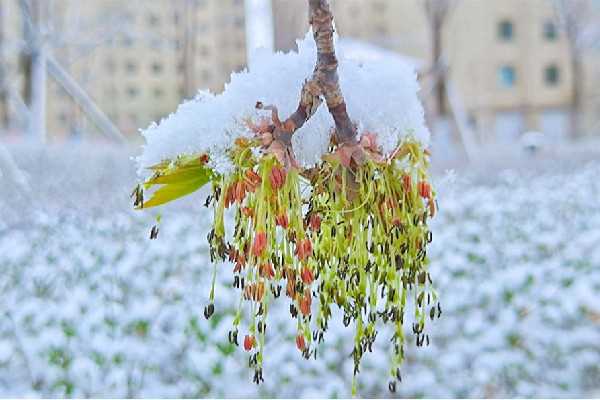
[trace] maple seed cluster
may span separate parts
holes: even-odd
[[[329,157],[321,165],[311,184],[312,189],[306,221],[320,228],[311,232],[311,239],[314,246],[313,257],[319,267],[318,295],[320,308],[316,316],[316,336],[321,337],[328,327],[332,304],[337,305],[344,313],[343,323],[347,326],[352,322],[355,328],[354,347],[352,353],[355,377],[359,372],[362,356],[371,350],[377,335],[376,321],[394,326],[389,388],[393,392],[400,377],[400,367],[404,359],[404,322],[411,295],[414,314],[413,330],[418,346],[429,343],[429,337],[424,332],[426,317],[433,319],[440,316],[441,310],[427,267],[428,263],[426,248],[433,238],[427,224],[428,219],[435,215],[437,207],[433,191],[427,177],[428,156],[416,142],[407,141],[388,158],[368,157],[366,162],[354,170],[346,168],[337,159]],[[356,393],[356,380],[352,391]]]
[[[263,379],[262,368],[269,302],[283,294],[289,298],[291,314],[298,320],[297,346],[307,356],[310,339],[310,327],[314,262],[311,258],[312,244],[304,225],[300,192],[299,171],[293,168],[286,171],[274,155],[268,154],[258,156],[251,150],[260,143],[247,139],[237,139],[235,147],[228,152],[234,166],[234,171],[213,185],[213,192],[207,204],[213,204],[215,213],[214,228],[209,234],[212,259],[230,260],[233,265],[233,286],[240,290],[240,301],[229,337],[231,343],[236,344],[243,318],[249,325],[243,341],[243,349],[250,353],[249,365],[255,370],[254,381],[259,384]],[[223,219],[227,208],[235,213],[235,228],[231,238],[226,238]],[[211,303],[214,295],[214,277],[211,292]]]
[[[229,153],[234,167],[232,172],[213,183],[213,192],[206,204],[214,207],[214,226],[208,236],[212,260],[229,260],[233,266],[233,286],[240,291],[239,304],[228,339],[237,346],[242,322],[247,326],[243,335],[243,348],[249,354],[249,364],[254,370],[254,381],[259,384],[263,379],[263,364],[267,318],[271,301],[283,295],[288,298],[290,314],[297,322],[296,346],[305,358],[317,357],[317,346],[323,339],[335,304],[343,311],[345,325],[354,324],[355,336],[352,354],[355,376],[359,373],[362,356],[371,349],[377,335],[376,322],[381,321],[394,327],[389,388],[395,390],[404,356],[404,319],[410,305],[414,310],[413,332],[418,346],[429,344],[429,336],[424,332],[426,317],[433,319],[440,316],[441,310],[427,267],[428,263],[426,248],[433,238],[426,221],[437,213],[435,195],[427,178],[428,155],[416,141],[405,140],[390,157],[374,153],[374,142],[366,151],[366,162],[351,170],[335,157],[326,158],[306,180],[297,168],[284,168],[275,155],[252,151],[261,145],[260,139],[239,138]],[[235,214],[235,228],[231,237],[225,237],[224,216],[227,209]],[[214,274],[209,304],[204,312],[207,319],[214,311]],[[301,197],[301,180],[312,189],[309,197]],[[332,147],[329,154],[335,154],[336,148]]]

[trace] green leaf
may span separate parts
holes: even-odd
[[[156,190],[148,201],[144,202],[143,206],[137,208],[140,209],[145,209],[161,205],[195,192],[211,180],[212,174],[210,170],[206,169],[198,172],[194,178],[184,180],[180,182],[176,180],[174,181],[178,183],[168,183]]]
[[[155,173],[143,183],[144,188],[148,189],[156,185],[163,185],[154,192],[149,200],[138,205],[135,209],[145,209],[161,205],[185,196],[196,191],[210,181],[215,178],[215,174],[206,164],[205,155],[178,156],[173,162],[166,160],[149,168]]]
[[[205,173],[207,167],[201,166],[195,166],[193,167],[184,167],[178,168],[171,172],[163,174],[159,174],[150,178],[144,184],[147,188],[157,184],[175,184],[184,183],[196,180],[200,176]]]

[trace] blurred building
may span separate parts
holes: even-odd
[[[468,121],[482,142],[498,141],[510,142],[527,130],[539,130],[552,137],[566,136],[569,129],[569,110],[572,100],[572,78],[568,54],[568,43],[559,27],[552,2],[548,0],[505,0],[499,1],[455,0],[452,5],[442,32],[442,54],[448,65],[449,81],[454,89],[454,98],[461,102],[467,114]],[[426,15],[424,0],[331,0],[337,29],[340,35],[352,37],[423,60],[426,65],[433,65],[431,31]],[[294,49],[296,38],[303,37],[308,26],[306,4],[293,0],[273,0],[273,6],[275,43],[278,50]],[[586,107],[598,110],[598,89],[586,84],[586,90],[596,92],[584,94]],[[589,56],[587,63],[590,76],[599,72],[600,56]],[[591,130],[598,118],[588,114],[586,129]],[[427,84],[423,96],[428,102]]]
[[[15,78],[18,70],[19,60],[18,56],[20,35],[22,30],[19,20],[11,17],[17,10],[17,6],[16,2],[12,2],[0,1],[0,127],[8,125],[11,120],[10,100],[11,92],[19,89]]]
[[[49,49],[55,57],[107,115],[124,133],[129,135],[174,111],[183,98],[193,97],[198,88],[206,88],[217,92],[222,90],[232,71],[244,68],[246,61],[245,21],[243,0],[85,0],[41,0],[47,7],[42,24],[47,30]],[[48,134],[56,136],[68,136],[93,130],[92,124],[62,87],[54,82],[51,75],[48,79],[47,106]],[[1,0],[3,19],[0,24],[5,43],[22,43],[24,28],[17,0]],[[23,65],[19,66],[19,50],[13,48],[5,51],[0,63],[9,67],[9,80],[22,89],[25,71]]]

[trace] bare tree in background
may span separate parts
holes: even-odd
[[[586,52],[592,45],[600,40],[600,20],[597,15],[592,11],[593,4],[592,0],[554,0],[555,9],[560,26],[565,33],[566,38],[569,44],[569,55],[572,74],[572,99],[570,121],[571,134],[575,137],[582,135],[581,122],[580,124],[583,108],[584,87],[586,79],[584,65],[584,59]]]
[[[24,97],[30,111],[27,130],[31,138],[36,137],[42,143],[46,141],[46,123],[47,75],[46,71],[47,63],[46,42],[44,38],[46,31],[46,21],[50,2],[38,0],[20,0],[19,3],[23,17],[24,35],[26,46],[22,65],[25,82]]]
[[[55,80],[99,129],[102,134],[116,141],[124,141],[124,137],[119,130],[93,101],[86,92],[57,60],[52,52],[56,46],[64,45],[63,38],[54,37],[50,32],[49,23],[50,13],[53,2],[46,0],[18,0],[23,26],[23,39],[24,45],[19,55],[19,69],[23,77],[22,102],[25,108],[25,118],[29,136],[42,143],[46,141],[46,120],[47,80],[49,76]],[[89,47],[89,43],[81,47]]]
[[[443,57],[443,29],[452,8],[455,2],[454,0],[424,0],[424,7],[429,27],[431,42],[431,53],[432,73],[436,82],[434,93],[435,114],[438,119],[447,115],[446,102],[447,93],[446,86],[447,75],[446,66]]]
[[[4,81],[7,80],[7,70],[5,64],[2,60],[6,60],[5,50],[4,48],[5,42],[2,29],[0,29],[0,127],[9,125],[9,110],[7,82]],[[2,2],[0,2],[0,22],[4,21],[4,11]]]

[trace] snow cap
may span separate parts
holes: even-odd
[[[209,152],[215,169],[223,173],[231,167],[224,153],[237,137],[252,135],[243,122],[247,118],[256,119],[261,116],[270,116],[268,112],[255,110],[256,101],[277,106],[281,118],[286,119],[297,107],[303,82],[312,75],[316,58],[316,46],[310,30],[303,40],[298,41],[298,52],[274,53],[259,49],[255,55],[253,69],[231,74],[231,80],[222,93],[217,95],[201,90],[196,97],[181,104],[176,111],[169,116],[141,131],[146,141],[142,154],[136,158],[140,173],[146,175],[145,168],[166,159],[174,159],[178,154]],[[341,85],[350,118],[357,124],[359,133],[368,132],[376,134],[378,143],[385,153],[390,153],[404,136],[412,135],[426,147],[429,141],[429,132],[425,125],[423,107],[417,95],[419,88],[413,65],[388,56],[372,57],[364,61],[357,60],[355,52],[348,51],[349,56],[345,57],[345,46],[336,46],[339,63],[338,71]],[[295,154],[301,165],[308,166],[316,163],[327,150],[333,122],[324,103],[306,124],[295,133],[292,141]]]

